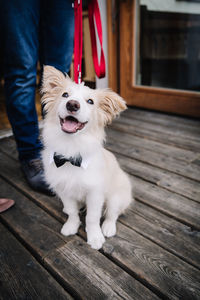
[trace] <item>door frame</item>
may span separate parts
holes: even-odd
[[[118,24],[113,25],[117,28],[113,32],[112,7],[112,0],[108,0],[107,3],[108,30],[109,62],[109,84],[115,91],[119,92],[129,105],[167,112],[197,117],[200,117],[200,93],[198,92],[184,91],[172,89],[143,86],[138,86],[135,84],[136,64],[136,53],[135,44],[137,32],[136,25],[137,0],[126,0],[118,2],[118,9],[120,13],[118,20]],[[117,74],[119,74],[119,80],[117,75]]]

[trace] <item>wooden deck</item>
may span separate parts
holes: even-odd
[[[20,170],[14,140],[10,138],[0,140],[0,197],[9,197],[16,201],[15,206],[0,215],[0,299],[6,300],[17,299],[84,299],[88,300],[105,299],[187,299],[200,299],[200,146],[200,121],[180,117],[134,109],[129,109],[108,129],[107,148],[115,153],[124,169],[129,173],[135,188],[136,205],[118,220],[117,236],[107,240],[101,251],[92,250],[85,242],[85,234],[82,226],[78,235],[66,238],[59,233],[66,216],[62,212],[62,205],[57,199],[43,195],[33,191],[28,187]]]

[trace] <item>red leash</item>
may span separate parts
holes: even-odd
[[[99,78],[105,77],[105,60],[103,48],[103,41],[102,28],[100,12],[97,0],[90,0],[89,3],[88,8],[89,20],[92,49],[93,61],[96,74]],[[82,0],[74,0],[75,25],[75,29],[74,48],[74,79],[76,83],[81,83],[82,59]],[[96,23],[97,32],[99,39],[101,49],[100,60],[100,64],[98,61],[97,45],[96,38],[96,34],[95,30],[94,19]]]
[[[82,69],[82,0],[75,0],[74,3],[75,24],[74,41],[74,79],[76,83],[81,83],[81,79],[82,75],[81,73]]]
[[[105,60],[103,48],[103,41],[102,28],[100,12],[97,0],[91,0],[88,7],[89,19],[90,30],[92,47],[92,51],[94,66],[96,74],[99,78],[101,78],[105,77]],[[97,45],[96,40],[96,35],[95,30],[94,19],[95,19],[97,31],[99,39],[101,49],[100,58],[100,64],[98,61]]]

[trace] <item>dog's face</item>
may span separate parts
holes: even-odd
[[[59,125],[61,130],[67,134],[76,134],[86,130],[98,127],[103,127],[108,124],[122,111],[126,109],[125,101],[118,95],[112,91],[107,89],[97,90],[91,89],[81,84],[74,83],[69,77],[65,77],[64,74],[53,67],[49,66],[44,66],[42,93],[43,92],[42,101],[45,105],[45,109],[49,115],[51,115],[53,120]]]

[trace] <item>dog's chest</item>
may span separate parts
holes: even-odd
[[[71,197],[80,198],[87,194],[91,190],[96,188],[102,186],[103,182],[102,181],[103,176],[100,168],[94,163],[89,164],[86,168],[74,166],[69,162],[66,162],[63,166],[57,168],[54,163],[48,164],[45,167],[45,176],[47,180],[50,185],[58,194],[63,193]]]

